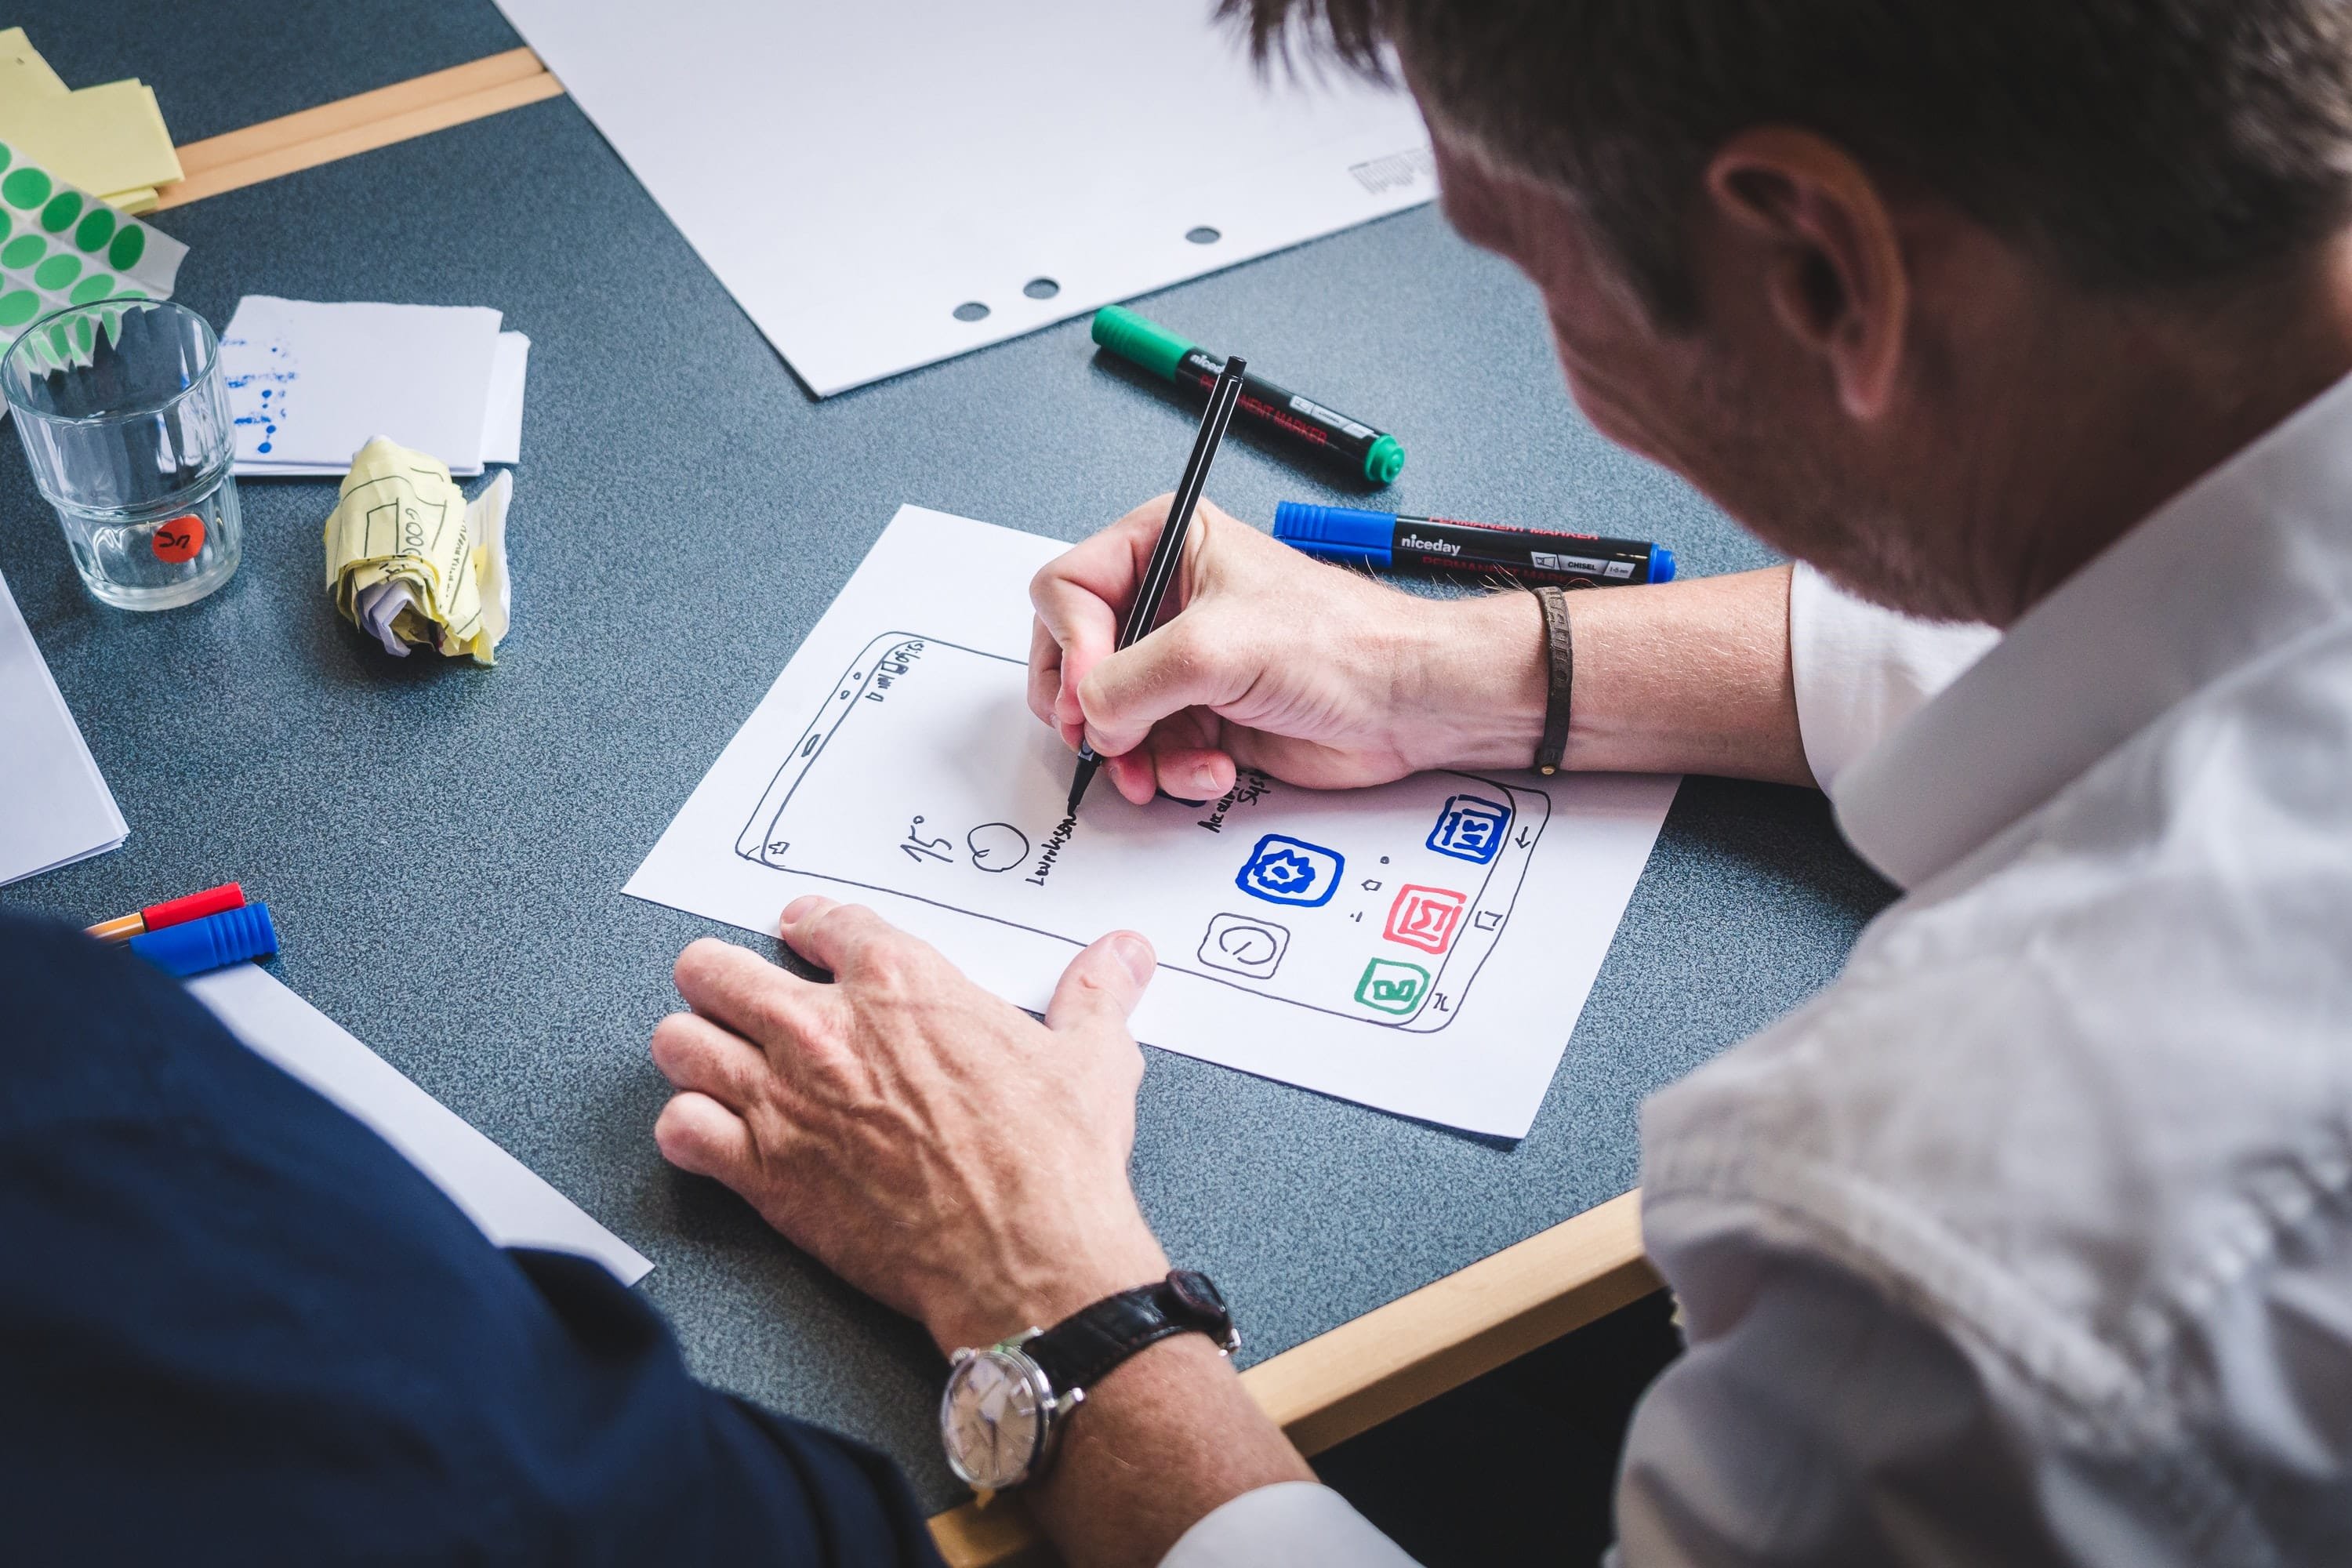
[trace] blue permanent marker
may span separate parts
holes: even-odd
[[[1401,566],[1509,577],[1518,581],[1576,588],[1669,582],[1675,575],[1675,553],[1665,545],[1554,530],[1518,528],[1461,520],[1433,518],[1285,501],[1276,510],[1273,536],[1318,558],[1383,567]]]

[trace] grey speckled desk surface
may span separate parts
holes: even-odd
[[[511,523],[518,621],[495,668],[381,655],[334,617],[319,579],[331,482],[247,482],[245,565],[228,587],[195,608],[140,617],[86,600],[11,438],[0,457],[0,563],[132,826],[123,849],[0,893],[8,902],[87,921],[234,876],[273,901],[286,937],[281,978],[657,1261],[645,1290],[668,1314],[699,1373],[788,1411],[865,1436],[907,1463],[929,1504],[954,1500],[929,1425],[939,1364],[920,1336],[793,1254],[725,1192],[666,1168],[648,1134],[665,1090],[646,1053],[652,1023],[674,1005],[667,962],[707,922],[621,897],[619,889],[902,500],[1075,540],[1174,481],[1194,419],[1158,389],[1097,360],[1078,321],[818,404],[810,398],[568,100],[557,100],[173,211],[164,226],[191,246],[179,298],[220,324],[242,293],[495,305],[533,340],[524,450]],[[1624,1191],[1637,1180],[1637,1101],[1821,986],[1887,890],[1843,849],[1816,795],[1696,778],[1685,784],[1530,1136],[1505,1147],[1156,1052],[1144,1086],[1135,1170],[1144,1204],[1174,1257],[1216,1276],[1239,1307],[1252,1360],[1276,1353]],[[1399,432],[1412,462],[1382,504],[1502,520],[1552,520],[1671,541],[1692,574],[1759,565],[1762,551],[1685,488],[1600,441],[1564,398],[1530,289],[1418,210],[1164,293],[1143,308],[1297,386]],[[1343,496],[1241,440],[1219,461],[1216,499],[1263,525],[1278,499]]]

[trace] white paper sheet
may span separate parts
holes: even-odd
[[[118,847],[127,837],[128,826],[6,584],[0,578],[0,886]]]
[[[629,894],[767,933],[791,899],[810,891],[866,903],[937,946],[988,987],[1034,1011],[1079,947],[1122,925],[1150,937],[1162,964],[1133,1024],[1146,1043],[1399,1112],[1487,1133],[1519,1137],[1530,1126],[1679,781],[1652,776],[1431,773],[1365,792],[1307,792],[1251,774],[1223,801],[1133,807],[1099,782],[1075,825],[1063,820],[1074,759],[1024,707],[1029,578],[1063,543],[905,506],[628,883]]]
[[[525,393],[530,340],[522,332],[500,331],[497,337],[490,395],[482,440],[482,459],[485,464],[520,465]]]
[[[241,477],[341,477],[358,448],[379,434],[446,461],[455,476],[479,475],[494,426],[507,416],[493,389],[499,386],[500,311],[483,308],[302,301],[247,295],[221,337],[221,363],[237,439],[235,472]],[[511,392],[519,447],[520,364]]]
[[[898,0],[848,5],[813,0],[676,0],[654,12],[625,0],[498,0],[502,9],[769,340],[820,396],[950,356],[1431,199],[1436,187],[1424,130],[1409,99],[1336,77],[1318,86],[1259,80],[1233,37],[1212,26],[1208,0]]]
[[[560,1250],[593,1258],[627,1286],[645,1277],[653,1265],[526,1167],[259,966],[244,963],[194,978],[187,989],[247,1046],[373,1129],[449,1197],[495,1244]]]

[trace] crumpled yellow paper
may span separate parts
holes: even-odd
[[[505,549],[505,518],[511,494],[511,476],[505,470],[469,505],[444,463],[379,436],[360,450],[341,486],[339,502],[324,527],[326,582],[341,614],[400,658],[413,646],[434,646],[445,656],[468,655],[487,667],[510,620],[510,590]]]

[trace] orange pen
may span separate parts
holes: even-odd
[[[229,910],[244,907],[247,900],[239,883],[233,882],[143,908],[140,911],[89,926],[86,933],[103,941],[121,942],[142,933],[196,920]]]

